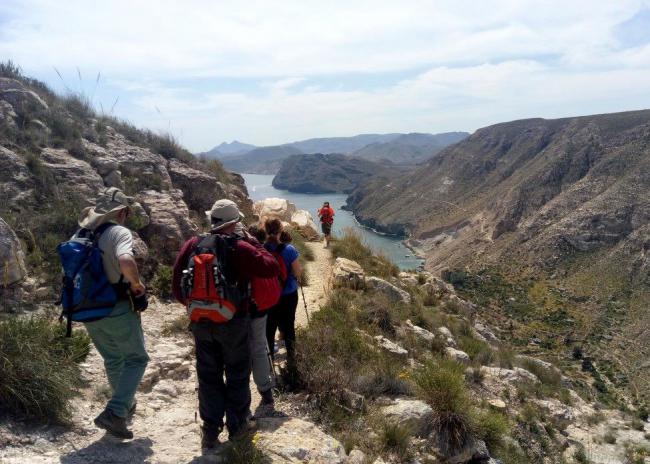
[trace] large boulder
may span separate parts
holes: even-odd
[[[285,199],[277,198],[266,198],[266,199],[255,202],[253,206],[254,215],[255,213],[261,222],[263,222],[267,219],[271,219],[276,218],[281,220],[281,221],[290,223],[292,216],[297,210],[294,204]]]
[[[366,278],[367,287],[385,295],[391,301],[395,303],[411,304],[411,298],[408,293],[387,281],[373,276]]]
[[[269,463],[276,464],[299,463],[345,464],[347,460],[346,452],[340,442],[326,434],[313,424],[302,419],[286,417],[270,417],[257,419],[257,431],[254,438],[255,443],[265,456]]]
[[[397,356],[406,358],[408,355],[408,351],[396,343],[381,335],[376,335],[378,336],[373,337],[377,345],[382,349],[387,352]]]
[[[468,354],[462,351],[449,346],[445,348],[445,355],[449,358],[463,364],[467,364],[470,362],[470,358]]]
[[[181,246],[185,241],[198,233],[198,228],[189,217],[189,210],[183,199],[183,193],[179,190],[173,190],[161,192],[153,190],[145,190],[138,195],[138,200],[148,215],[150,221],[149,225],[141,230],[140,235],[148,243],[150,255],[159,256],[165,263],[172,263]]]
[[[67,150],[63,149],[57,149],[47,148],[42,150],[41,155],[41,160],[44,167],[53,175],[57,188],[74,194],[90,201],[93,201],[104,187],[104,183],[101,177],[88,162],[76,158],[69,154]]]
[[[216,200],[228,197],[227,193],[220,182],[214,177],[206,173],[191,167],[186,164],[174,159],[168,161],[167,169],[171,178],[174,187],[181,189],[184,194],[184,199],[190,209],[197,211],[202,214],[205,211],[210,209],[212,205]]]
[[[332,282],[334,286],[339,286],[354,288],[359,288],[365,285],[365,274],[363,269],[357,262],[344,258],[340,257],[336,259],[332,269]]]
[[[24,260],[25,256],[20,242],[15,233],[4,220],[0,217],[0,287],[6,287],[23,279],[26,274],[26,269]]]
[[[296,210],[291,216],[291,225],[297,229],[305,237],[310,240],[314,240],[319,238],[320,236],[316,225],[311,214],[305,210]]]
[[[10,206],[30,200],[34,183],[30,172],[23,158],[14,152],[5,148],[0,146],[0,165],[2,168],[0,171],[0,198],[7,203],[2,206]]]
[[[391,405],[381,408],[381,414],[390,422],[395,423],[408,428],[417,436],[424,437],[431,431],[433,416],[433,410],[429,405],[420,400],[397,398]]]

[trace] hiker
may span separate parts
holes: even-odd
[[[81,230],[74,236],[78,236],[87,231],[92,231],[97,246],[101,251],[103,268],[107,279],[115,291],[117,301],[105,317],[89,322],[84,322],[87,332],[100,355],[102,356],[112,395],[104,411],[94,419],[94,424],[119,438],[132,439],[134,434],[127,427],[127,418],[133,415],[136,405],[134,397],[149,360],[145,347],[144,337],[139,313],[133,303],[133,297],[142,300],[145,296],[146,290],[139,273],[133,250],[133,237],[129,229],[123,226],[133,211],[134,200],[113,186],[104,192],[96,199],[95,206],[86,208],[79,223]]]
[[[330,207],[330,203],[326,201],[323,205],[318,211],[318,215],[320,219],[321,223],[321,229],[324,235],[325,243],[325,247],[328,248],[331,237],[331,231],[334,220],[335,211]]]
[[[284,336],[288,362],[293,363],[295,346],[295,317],[298,300],[298,282],[302,273],[302,269],[298,259],[299,253],[293,245],[279,242],[283,227],[280,219],[267,219],[264,226],[267,236],[265,247],[274,254],[278,260],[286,269],[286,277],[279,302],[268,310],[268,316],[266,330],[266,335],[270,353],[274,358],[274,347],[276,331],[280,329]]]
[[[267,279],[254,278],[251,282],[252,296],[252,303],[250,313],[250,337],[251,357],[253,378],[261,398],[260,406],[274,408],[273,387],[273,379],[274,375],[266,338],[267,313],[269,308],[275,305],[279,300],[282,290],[281,279],[277,276]],[[266,240],[266,231],[254,225],[249,227],[247,233],[242,227],[236,232],[250,240],[255,240],[257,244],[263,244]]]
[[[255,426],[250,417],[251,394],[249,384],[251,368],[251,355],[249,343],[250,325],[249,307],[251,302],[250,283],[253,278],[269,278],[279,275],[279,265],[275,258],[259,244],[244,240],[234,233],[238,224],[244,217],[234,202],[223,198],[215,202],[211,210],[206,212],[211,224],[210,233],[191,238],[182,246],[173,268],[172,290],[176,299],[187,306],[196,348],[196,366],[199,385],[199,410],[202,421],[202,448],[213,448],[218,442],[218,437],[225,423],[231,440]]]

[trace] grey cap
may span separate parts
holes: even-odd
[[[238,207],[233,201],[226,199],[222,199],[216,201],[210,210],[205,212],[211,224],[212,231],[217,231],[227,226],[241,221],[245,216],[240,212]]]

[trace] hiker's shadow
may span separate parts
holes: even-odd
[[[121,441],[107,434],[98,440],[83,448],[74,451],[62,456],[60,462],[63,464],[85,464],[89,462],[110,462],[131,463],[135,464],[147,462],[148,458],[153,455],[152,446],[152,441],[148,438],[140,438],[128,441]]]

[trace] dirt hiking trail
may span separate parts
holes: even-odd
[[[150,359],[140,390],[136,396],[138,403],[131,427],[136,439],[122,442],[114,439],[95,427],[92,421],[104,407],[107,384],[102,359],[93,347],[85,363],[81,365],[87,385],[73,402],[74,411],[72,427],[44,426],[36,428],[20,423],[0,424],[0,460],[3,464],[26,463],[34,464],[45,463],[85,464],[92,463],[184,463],[225,462],[219,453],[203,455],[200,448],[200,419],[194,420],[197,409],[196,380],[192,339],[184,331],[163,335],[164,327],[181,316],[185,310],[181,304],[160,302],[154,298],[149,309],[141,315]],[[320,242],[306,244],[314,251],[315,260],[306,264],[310,284],[303,288],[309,312],[317,311],[324,300],[330,284],[331,264],[330,252]],[[301,294],[295,323],[303,327],[307,322]],[[252,403],[251,410],[255,412],[260,399],[251,378]],[[277,409],[281,414],[286,407],[288,416],[291,409],[279,402]]]

